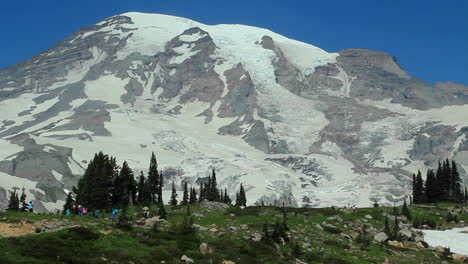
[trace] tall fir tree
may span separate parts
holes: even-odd
[[[159,204],[163,204],[163,196],[162,192],[164,185],[164,179],[162,171],[160,171],[159,174],[158,188],[157,197],[157,203]]]
[[[19,203],[20,199],[19,200],[18,194],[15,189],[13,192],[11,192],[9,200],[8,209],[6,210],[13,211],[18,211],[19,207]]]
[[[435,174],[433,170],[428,170],[427,173],[425,185],[424,190],[425,197],[425,201],[431,203],[432,201],[433,203],[435,199],[434,194],[436,192],[436,188],[438,188],[434,185],[436,184],[435,180]]]
[[[23,186],[22,191],[19,201],[20,203],[24,204],[26,203],[26,199],[27,197],[25,192],[25,188]]]
[[[74,206],[74,202],[72,194],[72,192],[69,192],[66,199],[65,203],[63,207],[63,214],[65,214],[67,210],[70,210],[72,213]]]
[[[178,194],[177,194],[174,181],[172,183],[172,189],[170,205],[174,208],[176,207],[178,203],[177,198]]]
[[[236,196],[236,206],[246,206],[247,201],[246,198],[245,190],[244,189],[243,184],[241,184],[240,187],[239,191]]]
[[[206,192],[205,191],[205,187],[203,183],[201,183],[200,186],[199,200],[197,201],[202,202],[205,200],[205,196]]]
[[[227,204],[231,204],[232,202],[230,197],[227,192],[227,190],[225,187],[223,202]]]
[[[145,178],[143,174],[143,171],[140,172],[140,173],[138,185],[137,190],[138,188],[137,203],[139,204],[143,204],[143,199],[146,182]]]
[[[151,198],[153,203],[155,203],[159,202],[158,198],[159,194],[160,184],[160,176],[158,170],[158,166],[155,154],[152,152],[149,169],[148,172],[148,181],[151,188]]]
[[[407,199],[405,199],[402,209],[402,216],[403,214],[406,218],[407,216],[407,219],[411,220],[412,218],[411,212],[410,211],[407,205],[406,200]]]
[[[188,186],[187,182],[184,182],[183,189],[183,197],[181,202],[181,206],[182,205],[184,206],[189,204],[189,195]]]
[[[455,161],[452,160],[451,173],[450,172],[451,181],[450,179],[451,185],[451,200],[455,202],[463,202],[463,197],[462,180],[458,171],[458,169]]]
[[[193,187],[189,190],[191,190],[190,193],[189,203],[192,204],[193,204],[197,203],[198,199],[197,198],[197,193],[195,188]]]
[[[391,237],[392,236],[390,227],[389,222],[388,216],[386,216],[385,220],[384,229],[384,233],[389,237]]]
[[[422,175],[420,171],[418,171],[416,178],[415,191],[414,198],[414,202],[417,203],[423,203],[424,201],[424,183],[422,177]]]

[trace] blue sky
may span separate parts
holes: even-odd
[[[190,18],[206,24],[230,23],[245,24],[266,28],[291,38],[310,43],[331,52],[347,48],[363,48],[384,51],[397,57],[401,65],[412,75],[433,83],[437,81],[451,81],[468,85],[468,0],[445,0],[441,1],[427,0],[372,0],[294,1],[255,0],[215,1],[195,1],[181,0],[177,1],[139,0],[84,0],[74,1],[52,0],[39,1],[27,0],[25,1],[3,1],[0,11],[0,22],[2,26],[0,46],[0,68],[6,67],[43,51],[80,29],[113,15],[131,11],[169,14]]]

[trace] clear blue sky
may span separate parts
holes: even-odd
[[[45,50],[80,29],[113,15],[131,11],[169,14],[190,18],[206,24],[233,23],[250,25],[267,28],[288,37],[310,43],[331,52],[347,48],[364,48],[383,51],[396,56],[403,67],[411,74],[432,83],[436,81],[452,81],[468,85],[468,1],[464,0],[361,0],[306,1],[242,0],[225,1],[155,0],[80,0],[73,1],[55,0],[39,0],[11,1],[3,1],[0,10],[1,39],[0,44],[0,68],[8,66]]]

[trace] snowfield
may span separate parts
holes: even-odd
[[[435,230],[421,230],[424,234],[424,241],[428,243],[431,246],[435,247],[440,245],[444,247],[450,248],[451,252],[466,255],[468,256],[468,226],[463,228],[456,228],[443,231]]]

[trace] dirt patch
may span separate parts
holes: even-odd
[[[100,233],[107,235],[113,232],[111,231],[113,230],[99,230]]]
[[[19,222],[21,223],[0,223],[0,237],[5,237],[20,236],[35,233],[36,227],[36,225],[29,223],[23,222]]]

